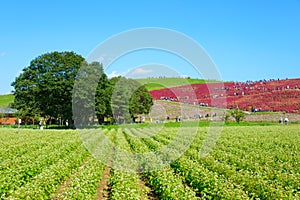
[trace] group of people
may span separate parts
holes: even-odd
[[[177,98],[169,97],[160,97],[160,100],[173,101],[177,101],[178,99]]]
[[[38,124],[39,125],[39,129],[42,130],[43,130],[44,126],[47,124],[45,120],[43,119],[41,119]],[[68,128],[69,124],[67,119],[65,122],[65,126],[67,126]]]
[[[286,116],[284,119],[285,120],[283,120],[282,116],[279,120],[280,125],[281,124],[285,123],[283,124],[288,125],[289,120]]]

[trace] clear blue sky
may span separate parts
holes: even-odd
[[[223,80],[255,80],[275,78],[300,78],[300,0],[211,0],[207,1],[195,0],[137,0],[119,1],[115,0],[107,1],[98,0],[94,1],[54,0],[37,1],[29,0],[25,1],[9,0],[2,0],[1,4],[0,21],[0,94],[8,93],[13,89],[9,86],[23,68],[28,66],[30,61],[43,53],[55,51],[73,51],[85,57],[100,43],[111,36],[130,29],[145,27],[159,27],[172,29],[187,35],[195,40],[204,48],[214,61],[218,68]],[[194,73],[185,69],[183,61],[176,65],[173,60],[174,66],[180,73],[194,77]],[[106,73],[122,74],[124,69],[119,69],[117,68]],[[122,65],[126,65],[126,58]]]

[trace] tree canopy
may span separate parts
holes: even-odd
[[[103,66],[99,62],[87,63],[82,56],[78,55],[73,52],[54,52],[41,55],[31,61],[29,66],[23,69],[23,71],[15,80],[12,85],[15,89],[14,93],[15,97],[13,107],[19,110],[19,114],[23,118],[29,118],[36,119],[38,115],[50,119],[60,119],[64,121],[68,120],[69,124],[73,124],[74,119],[78,125],[85,125],[94,124],[97,118],[100,124],[104,123],[105,118],[118,123],[128,123],[135,119],[139,114],[148,114],[153,104],[152,98],[146,88],[136,81],[122,77],[116,77],[109,80],[104,72]]]
[[[153,104],[152,98],[145,86],[136,81],[131,79],[127,79],[123,77],[118,77],[111,80],[113,87],[111,98],[111,103],[112,113],[117,123],[127,123],[134,120],[139,114],[148,114]]]
[[[131,123],[139,114],[148,114],[153,104],[152,98],[147,89],[137,81],[123,77],[116,77],[109,79],[103,71],[103,68],[99,63],[85,64],[79,71],[75,85],[73,102],[76,109],[72,110],[75,114],[76,126],[82,126],[94,124],[96,115],[99,124],[104,124],[105,119],[112,123]]]
[[[57,118],[61,118],[65,120],[72,120],[72,92],[74,83],[74,79],[84,59],[83,57],[72,52],[53,52],[51,53],[47,53],[40,56],[31,61],[29,66],[23,69],[23,71],[15,80],[12,84],[15,90],[14,92],[15,98],[13,105],[13,107],[17,109],[25,116],[45,116]]]
[[[105,117],[110,115],[110,111],[109,109],[110,105],[109,96],[111,92],[109,92],[109,88],[108,79],[104,72],[101,64],[97,62],[90,63],[84,62],[77,74],[73,94],[73,111],[75,119],[76,126],[83,126],[93,124],[95,123],[95,119],[97,116],[99,123],[103,123]]]

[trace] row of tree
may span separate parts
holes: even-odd
[[[13,105],[13,107],[19,110],[19,115],[22,119],[34,121],[41,117],[47,119],[48,123],[60,123],[68,121],[68,125],[73,125],[75,119],[76,125],[84,125],[93,124],[98,121],[101,125],[106,121],[113,123],[127,123],[133,121],[139,114],[148,114],[153,104],[152,97],[144,86],[133,80],[122,77],[116,77],[109,80],[105,73],[101,64],[97,62],[87,63],[83,57],[73,52],[53,52],[41,55],[31,61],[29,66],[23,69],[22,73],[17,77],[13,83],[15,99]]]

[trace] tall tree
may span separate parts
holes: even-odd
[[[148,114],[150,111],[152,104],[153,106],[153,101],[151,96],[145,87],[136,81],[131,79],[127,79],[123,77],[119,77],[113,79],[114,84],[111,99],[111,105],[113,116],[117,123],[127,123],[135,119],[137,115],[142,114]]]
[[[14,88],[15,99],[13,107],[29,115],[38,115],[56,118],[60,117],[64,120],[72,121],[72,94],[75,77],[79,68],[84,60],[82,56],[78,55],[73,52],[53,52],[51,53],[47,53],[40,56],[31,61],[29,66],[23,69],[23,72],[15,80],[12,84]]]
[[[76,125],[78,127],[94,124],[97,116],[99,123],[103,123],[105,116],[109,115],[109,92],[107,92],[108,88],[108,80],[106,74],[104,73],[102,65],[98,62],[94,62],[89,64],[85,61],[77,74],[75,83],[74,87],[73,100],[73,111],[75,119]]]
[[[152,106],[153,106],[153,101],[152,97],[146,88],[146,87],[137,83],[136,87],[138,87],[132,95],[130,99],[129,106],[130,104],[129,111],[130,113],[132,118],[134,119],[137,115],[142,114],[149,114],[150,111]],[[133,81],[132,79],[131,81]],[[134,82],[136,82],[135,80]]]
[[[111,81],[109,81],[105,73],[102,73],[99,80],[96,92],[95,101],[95,107],[96,113],[98,120],[99,124],[103,124],[105,118],[110,118],[112,117],[111,100],[112,91],[114,83]]]

